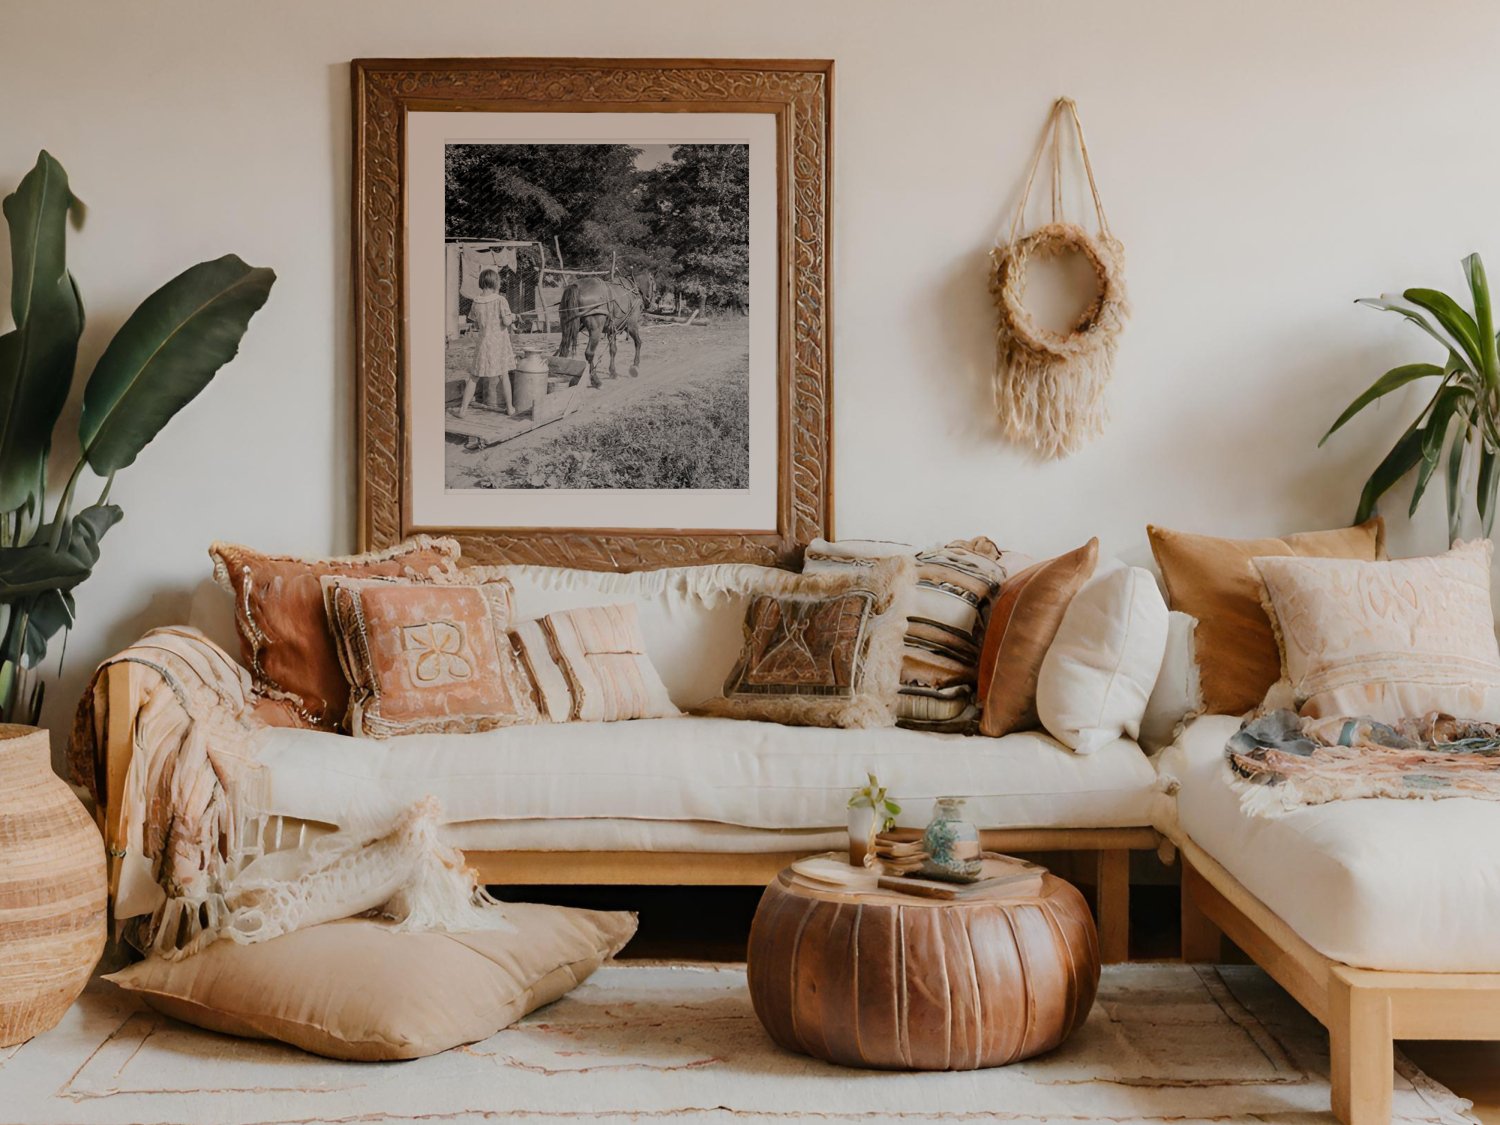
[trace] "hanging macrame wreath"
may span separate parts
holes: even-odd
[[[992,253],[991,289],[998,313],[995,397],[1000,419],[1007,436],[1049,460],[1068,456],[1101,432],[1107,415],[1104,392],[1111,375],[1118,337],[1129,314],[1123,275],[1123,248],[1110,231],[1094,176],[1075,103],[1066,97],[1055,102],[1006,240],[998,239]],[[1071,253],[1080,254],[1093,270],[1096,290],[1091,302],[1068,331],[1060,334],[1039,324],[1024,304],[1028,268],[1035,262]],[[1094,204],[1098,226],[1097,235],[1063,220],[1060,141],[1064,115],[1071,120]],[[1021,238],[1026,206],[1043,156],[1050,143],[1052,155],[1052,221]]]

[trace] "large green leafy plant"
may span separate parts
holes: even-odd
[[[74,622],[74,589],[89,576],[100,557],[100,540],[124,513],[107,499],[116,472],[130,465],[173,415],[197,395],[236,353],[251,316],[266,302],[276,275],[269,268],[251,268],[233,254],[193,266],[147,297],[110,340],[86,381],[77,433],[78,457],[49,515],[47,471],[55,430],[71,391],[85,315],[79,290],[65,263],[68,216],[82,214],[62,166],[45,151],[2,206],[11,242],[13,330],[0,336],[0,624],[0,720],[35,723],[42,703],[42,684],[27,673],[44,659],[50,641]],[[75,510],[75,496],[85,468],[105,481],[98,499]]]
[[[1440,344],[1448,355],[1444,364],[1420,363],[1401,365],[1387,372],[1350,404],[1323,437],[1319,445],[1368,405],[1413,382],[1430,378],[1439,380],[1434,393],[1373,472],[1362,492],[1355,520],[1360,523],[1374,514],[1379,499],[1409,472],[1417,471],[1408,514],[1414,514],[1438,466],[1444,466],[1450,543],[1458,538],[1470,489],[1486,537],[1491,533],[1496,513],[1496,496],[1500,483],[1500,431],[1500,359],[1490,295],[1481,256],[1473,252],[1462,263],[1472,303],[1472,313],[1447,294],[1418,287],[1356,302],[1403,316]]]

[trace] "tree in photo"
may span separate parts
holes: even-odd
[[[671,258],[670,276],[678,288],[704,305],[744,309],[748,300],[749,244],[749,146],[742,144],[684,144],[675,146],[672,159],[643,175],[643,203],[649,214],[652,235]]]

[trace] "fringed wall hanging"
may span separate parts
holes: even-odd
[[[1129,314],[1123,274],[1123,248],[1109,228],[1075,103],[1068,97],[1055,101],[1006,239],[997,238],[992,254],[991,289],[998,313],[995,399],[1006,436],[1031,448],[1044,459],[1059,459],[1072,453],[1101,432],[1106,416],[1104,392],[1111,375],[1118,337]],[[1030,264],[1069,253],[1079,253],[1094,270],[1095,296],[1070,329],[1062,334],[1041,325],[1023,303]],[[1065,116],[1072,127],[1094,204],[1098,229],[1096,235],[1064,219],[1061,147]],[[1051,221],[1022,237],[1026,206],[1043,157],[1050,145],[1052,160]]]

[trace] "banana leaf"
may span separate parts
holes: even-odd
[[[1398,366],[1384,374],[1350,404],[1320,440],[1320,447],[1337,431],[1363,409],[1380,398],[1418,379],[1445,375],[1445,369],[1433,364],[1420,363]]]
[[[16,328],[0,337],[0,511],[11,512],[41,497],[44,468],[53,429],[69,394],[83,320],[82,305],[65,263],[67,213],[75,204],[63,168],[44,151],[33,168],[2,204],[10,235],[12,266],[11,309]]]
[[[232,254],[191,267],[149,296],[120,328],[95,366],[86,386],[79,432],[85,460],[102,477],[130,465],[173,415],[196,396],[235,354],[251,317],[266,302],[276,274],[268,268],[252,268]]]
[[[50,590],[68,590],[88,577],[91,567],[67,552],[55,549],[46,543],[33,543],[24,546],[0,547],[0,600],[12,602],[27,596]]]
[[[1446,475],[1446,504],[1448,523],[1448,540],[1450,545],[1457,541],[1461,527],[1463,504],[1462,485],[1464,454],[1477,421],[1478,409],[1477,405],[1470,410],[1465,427],[1460,429],[1450,445]]]

